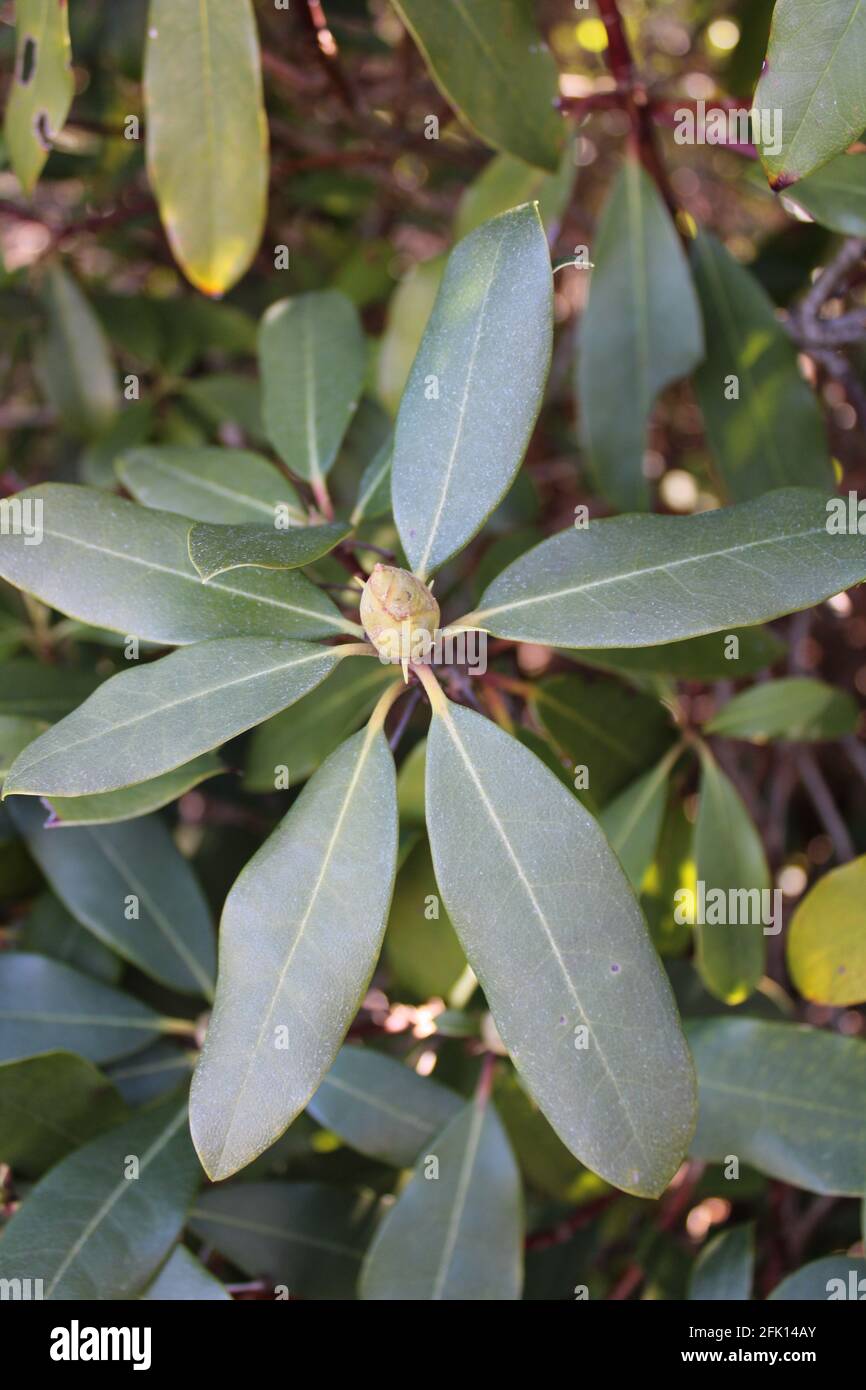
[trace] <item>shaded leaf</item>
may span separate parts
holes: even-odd
[[[465,955],[439,896],[429,846],[423,835],[413,847],[398,872],[385,940],[385,956],[399,986],[421,1000],[438,997],[448,1000],[466,970]]]
[[[32,193],[56,136],[64,126],[74,94],[74,82],[67,7],[56,0],[16,0],[15,13],[16,35],[15,73],[8,94],[4,127],[4,137],[10,161],[25,193]]]
[[[57,413],[65,430],[86,438],[98,435],[110,425],[119,408],[119,394],[108,346],[99,323],[77,283],[61,266],[55,264],[47,274],[44,293],[48,319],[47,331],[35,350],[34,368],[48,400]]]
[[[208,4],[178,4],[173,0],[150,0],[144,74],[148,174],[173,253],[189,281],[208,295],[220,295],[233,286],[248,269],[260,242],[267,212],[268,132],[263,100],[259,47],[255,17],[251,0],[209,0]]]
[[[318,487],[332,466],[345,433],[359,403],[365,367],[365,344],[357,313],[350,300],[336,290],[324,290],[273,303],[262,320],[259,342],[260,368],[263,382],[265,427],[271,443],[293,472]]]
[[[497,1072],[494,1087],[496,1106],[505,1128],[510,1143],[527,1182],[537,1190],[554,1198],[573,1202],[578,1197],[582,1181],[589,1175],[557,1136],[536,1104],[523,1088],[516,1073],[501,1067]]]
[[[284,530],[253,524],[230,526],[199,523],[191,528],[188,539],[189,555],[199,575],[206,583],[221,574],[243,567],[256,567],[274,570],[289,570],[309,565],[332,550],[352,529],[347,523],[291,527]]]
[[[191,1113],[192,1136],[207,1172],[216,1180],[239,1170],[274,1142],[306,1105],[327,1072],[364,995],[379,952],[394,881],[397,835],[396,787],[393,761],[380,727],[374,722],[335,751],[308,783],[283,821],[245,868],[229,894],[222,918],[218,989],[204,1050],[192,1084]]]
[[[692,1156],[722,1163],[731,1154],[765,1174],[814,1192],[854,1196],[866,1192],[866,1114],[862,1102],[866,1078],[866,1045],[859,1039],[830,1034],[805,1026],[728,1017],[689,1024],[688,1035],[697,1067],[699,1086],[699,1121],[692,1147]]]
[[[626,787],[603,809],[599,821],[633,888],[637,894],[654,861],[668,796],[668,781],[678,750],[673,750],[652,769]]]
[[[817,6],[810,0],[786,0],[775,7],[766,61],[754,98],[754,108],[772,114],[780,112],[780,120],[774,120],[777,150],[765,137],[761,155],[771,185],[779,190],[799,180],[847,148],[866,129],[866,98],[861,77],[866,59],[866,6],[862,0],[833,0]]]
[[[708,681],[738,678],[756,674],[777,662],[786,650],[785,644],[768,627],[737,628],[646,648],[626,648],[565,652],[571,660],[628,675],[666,675],[678,678]]]
[[[38,737],[47,728],[46,721],[25,717],[0,715],[0,780],[4,779],[20,752]]]
[[[866,855],[829,872],[820,879],[798,906],[791,920],[786,944],[788,968],[796,988],[806,998],[835,1008],[866,1002]]]
[[[60,1162],[37,1184],[5,1229],[0,1247],[0,1277],[42,1279],[44,1300],[123,1300],[134,1295],[151,1276],[177,1238],[201,1176],[186,1129],[186,1106],[174,1098],[97,1138]],[[136,1178],[130,1177],[130,1157],[137,1159]]]
[[[108,1070],[110,1079],[128,1104],[136,1107],[145,1105],[160,1096],[175,1090],[190,1079],[198,1053],[184,1049],[168,1039],[161,1038],[133,1056],[112,1064]]]
[[[662,1192],[680,1162],[693,1126],[693,1077],[670,990],[649,941],[640,911],[621,869],[598,826],[580,804],[534,756],[489,721],[471,711],[441,703],[428,736],[427,815],[436,876],[453,924],[488,1000],[497,1028],[528,1088],[561,1139],[580,1160],[623,1189],[647,1196]],[[629,1028],[620,1026],[623,1009],[628,1012]]]
[[[475,1102],[462,1107],[421,1155],[412,1178],[381,1223],[365,1259],[359,1288],[365,1301],[500,1301],[519,1300],[522,1282],[522,1202],[519,1172],[507,1138],[493,1106]],[[437,1163],[435,1181],[430,1171],[433,1157]],[[414,1256],[407,1263],[406,1250],[411,1247]]]
[[[364,470],[359,487],[357,501],[351,516],[351,525],[356,528],[363,520],[373,520],[389,513],[392,507],[391,498],[391,473],[393,442],[390,436],[381,447]]]
[[[31,659],[24,657],[0,663],[0,715],[25,716],[29,719],[50,722],[63,716],[89,696],[100,683],[101,678],[94,673],[55,666],[42,665]]]
[[[190,521],[170,513],[151,510],[92,489],[50,483],[21,494],[44,503],[44,537],[39,547],[25,547],[22,536],[0,535],[0,576],[73,618],[162,644],[177,645],[225,636],[315,637],[358,629],[343,619],[329,599],[300,574],[236,573],[203,586],[186,552]]]
[[[702,360],[704,348],[700,313],[689,267],[674,225],[653,182],[637,161],[629,157],[617,177],[593,244],[594,268],[587,305],[581,321],[578,345],[576,386],[580,408],[581,430],[598,490],[622,511],[647,509],[650,489],[643,472],[647,425],[654,402],[666,385],[687,375]]]
[[[797,184],[785,198],[785,202],[791,201],[806,212],[820,225],[847,236],[866,237],[866,153],[839,156]]]
[[[543,542],[507,568],[484,593],[479,608],[451,628],[478,626],[497,636],[569,647],[643,647],[760,622],[808,607],[866,579],[866,539],[856,534],[828,535],[826,499],[818,491],[788,488],[736,506],[685,517],[635,516],[592,521],[587,529],[565,531]]]
[[[164,807],[204,781],[225,770],[216,755],[209,752],[164,774],[133,786],[114,791],[87,796],[52,797],[47,802],[57,826],[68,826],[112,823],[139,818]]]
[[[726,496],[740,502],[786,485],[814,486],[829,490],[834,486],[827,439],[818,399],[799,371],[795,345],[777,317],[774,306],[756,278],[733,258],[723,245],[707,234],[695,240],[692,261],[702,310],[707,347],[705,359],[693,377],[710,444]]]
[[[351,1147],[367,1156],[400,1168],[411,1166],[424,1146],[428,1146],[438,1132],[461,1107],[460,1098],[431,1079],[419,1076],[408,1066],[369,1048],[344,1045],[308,1106],[308,1111],[319,1124],[339,1135]]]
[[[785,677],[752,687],[733,696],[705,727],[707,732],[760,743],[770,739],[808,740],[837,739],[857,731],[858,707],[852,696],[819,680],[805,677]]]
[[[162,1024],[158,1015],[140,1001],[44,956],[19,952],[0,954],[0,1060],[13,1060],[49,1050],[70,1050],[98,1064],[140,1050],[156,1037]]]
[[[105,1130],[123,1121],[129,1111],[108,1079],[89,1062],[69,1052],[55,1051],[0,1064],[0,1159],[25,1177],[38,1176],[71,1151]]]
[[[547,169],[556,169],[563,138],[562,123],[553,106],[558,93],[556,66],[536,27],[531,5],[525,0],[476,0],[469,6],[462,0],[445,0],[434,10],[423,0],[394,0],[394,5],[415,40],[436,83],[463,121],[486,143]]]
[[[852,1256],[840,1255],[830,1255],[811,1262],[782,1280],[768,1296],[769,1301],[817,1301],[863,1299],[866,1282],[866,1260]]]
[[[118,956],[78,922],[52,893],[45,891],[34,903],[18,935],[18,945],[21,950],[45,955],[73,967],[79,971],[110,984],[117,983],[124,965]]]
[[[706,749],[702,749],[699,810],[695,827],[694,850],[698,888],[697,918],[695,925],[698,970],[707,989],[727,1004],[738,1004],[750,995],[764,973],[766,953],[765,926],[774,932],[782,926],[775,919],[775,902],[770,913],[771,879],[761,839],[736,788]]]
[[[287,1289],[291,1296],[323,1300],[352,1299],[370,1226],[370,1201],[348,1190],[312,1183],[259,1182],[209,1189],[201,1195],[191,1215],[190,1229],[252,1277],[264,1276]]]
[[[750,1301],[754,1275],[755,1254],[753,1222],[724,1230],[709,1240],[700,1253],[692,1271],[688,1298],[692,1301]]]
[[[116,462],[116,472],[122,484],[136,499],[147,507],[175,512],[197,521],[224,524],[272,522],[277,508],[284,507],[299,524],[306,522],[306,514],[295,489],[270,462],[257,454],[242,450],[214,447],[187,447],[163,445],[127,450]]]
[[[226,1289],[185,1246],[179,1245],[173,1251],[154,1279],[139,1296],[142,1301],[232,1301],[231,1296]]]
[[[555,242],[562,216],[572,194],[576,173],[574,139],[567,139],[556,173],[550,173],[509,154],[499,154],[492,158],[463,194],[457,209],[454,230],[455,239],[461,239],[488,220],[524,203],[537,201],[541,218],[551,245]]]
[[[380,340],[376,368],[377,394],[390,414],[396,417],[413,363],[435,304],[446,265],[446,256],[440,255],[412,265],[390,296],[385,326]]]
[[[423,579],[469,542],[508,490],[519,468],[540,407],[550,361],[552,326],[552,279],[547,244],[536,207],[527,205],[486,223],[461,242],[451,254],[436,302],[410,374],[397,419],[392,470],[393,511],[403,546],[413,570]]]

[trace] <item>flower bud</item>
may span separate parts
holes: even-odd
[[[400,662],[406,675],[409,661],[422,661],[428,653],[440,618],[439,606],[428,587],[410,573],[398,568],[377,563],[363,588],[360,605],[360,618],[368,637],[384,661]]]

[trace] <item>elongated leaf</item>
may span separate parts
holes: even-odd
[[[461,242],[450,257],[439,295],[410,374],[397,419],[392,470],[392,491],[396,524],[410,564],[423,579],[471,540],[508,489],[520,465],[540,407],[550,360],[552,325],[552,280],[547,244],[536,207],[528,205],[486,223]]]
[[[858,720],[858,705],[848,693],[811,678],[788,677],[752,687],[735,695],[706,726],[707,732],[758,742],[776,738],[795,740],[837,739],[855,732]]]
[[[25,717],[0,715],[0,781],[6,776],[17,756],[47,728],[45,721]]]
[[[438,256],[412,266],[397,286],[390,298],[385,328],[380,341],[376,367],[378,395],[390,414],[396,417],[409,375],[438,294],[446,264],[446,256]]]
[[[327,289],[272,304],[262,322],[258,347],[263,384],[265,428],[273,446],[294,473],[319,486],[333,464],[344,435],[359,402],[365,367],[365,345],[357,313],[350,300],[337,291]]]
[[[180,992],[212,995],[215,960],[214,936],[207,904],[189,865],[178,852],[165,825],[155,816],[116,825],[70,829],[63,833],[44,829],[44,809],[27,799],[9,802],[13,817],[26,836],[29,850],[56,894],[70,912],[102,942],[152,976]]]
[[[694,846],[699,901],[696,908],[697,965],[704,984],[713,995],[733,1006],[749,996],[764,973],[766,952],[764,928],[778,930],[782,923],[775,920],[775,908],[771,901],[771,880],[760,837],[737,790],[706,749],[702,751],[699,813],[695,829]]]
[[[461,1108],[421,1155],[411,1181],[382,1222],[365,1259],[360,1288],[363,1300],[515,1301],[520,1297],[522,1281],[522,1207],[519,1171],[495,1108],[474,1102]],[[414,1258],[407,1263],[405,1253],[410,1242]]]
[[[291,704],[323,681],[340,659],[337,648],[259,638],[226,638],[187,647],[154,662],[121,673],[107,682],[77,710],[26,748],[4,781],[4,797],[13,793],[65,797],[89,796],[148,781],[222,743]]]
[[[0,1060],[14,1060],[40,1052],[55,1050],[70,1050],[94,1062],[100,1063],[138,1051],[158,1035],[161,1019],[141,1002],[44,956],[22,952],[8,952],[0,956]]]
[[[69,1052],[57,1051],[0,1064],[0,1158],[26,1177],[38,1176],[71,1151],[100,1133],[123,1121],[128,1112],[120,1096],[108,1079],[89,1062]]]
[[[196,521],[223,524],[272,522],[278,508],[283,508],[301,524],[307,519],[296,490],[270,462],[257,454],[242,450],[212,447],[165,446],[143,447],[126,451],[116,462],[116,472],[124,487],[144,506],[179,513]]]
[[[347,659],[334,666],[323,684],[254,731],[249,745],[246,768],[246,786],[253,791],[274,791],[283,768],[288,770],[289,785],[295,786],[306,780],[334,749],[363,723],[379,697],[394,678],[393,669],[377,661]]]
[[[656,766],[625,788],[604,809],[600,817],[600,823],[635,892],[639,891],[648,871],[653,864],[661,830],[668,793],[668,780],[676,753],[665,755]]]
[[[366,467],[361,478],[356,505],[351,516],[352,527],[357,527],[361,521],[377,519],[391,511],[391,473],[393,440],[389,437]]]
[[[750,1223],[723,1231],[709,1241],[698,1257],[691,1276],[689,1295],[690,1301],[748,1301],[751,1297],[754,1274],[755,1253],[754,1246],[754,1225]]]
[[[540,215],[551,244],[556,240],[562,216],[572,193],[576,172],[574,139],[567,139],[556,173],[550,173],[509,154],[499,154],[490,160],[481,173],[465,191],[458,206],[454,230],[455,238],[461,239],[486,221],[526,202],[538,201]]]
[[[88,796],[52,797],[48,802],[53,818],[53,823],[58,826],[99,825],[134,819],[147,815],[172,802],[205,780],[224,771],[219,759],[213,753],[206,753],[193,760],[157,777],[128,788]]]
[[[780,189],[792,184],[846,149],[866,129],[866,95],[861,78],[866,57],[866,4],[861,0],[832,0],[816,6],[812,0],[781,0],[774,12],[766,61],[754,98],[754,107],[771,117],[769,132],[763,132],[762,160],[773,188]]]
[[[97,1138],[59,1163],[38,1183],[6,1228],[0,1248],[0,1277],[42,1279],[44,1300],[105,1300],[130,1298],[144,1285],[177,1238],[201,1176],[186,1128],[186,1106],[174,1098]],[[138,1160],[134,1174],[130,1159]]]
[[[688,1034],[699,1077],[699,1121],[691,1152],[695,1157],[722,1162],[729,1154],[771,1176],[818,1193],[858,1195],[866,1191],[866,1114],[862,1102],[866,1080],[866,1046],[861,1040],[834,1035],[812,1028],[739,1017],[703,1020],[688,1026]]]
[[[42,387],[65,429],[75,435],[87,438],[101,434],[111,423],[119,407],[119,394],[108,345],[98,320],[77,283],[61,266],[57,265],[50,270],[45,285],[45,298],[48,320],[46,335],[38,345],[34,365]]]
[[[420,1152],[461,1107],[460,1097],[430,1079],[418,1076],[411,1068],[386,1055],[364,1048],[344,1045],[307,1109],[318,1123],[336,1133],[351,1147],[368,1156],[399,1167],[411,1167]]]
[[[448,1000],[467,969],[465,955],[439,895],[429,845],[422,834],[417,843],[413,845],[398,872],[385,940],[385,955],[400,989],[421,1000],[438,997]],[[420,770],[423,784],[423,761]],[[401,820],[405,820],[401,806]]]
[[[16,0],[15,13],[16,35],[15,69],[7,100],[4,129],[4,136],[11,164],[26,195],[32,193],[56,137],[64,126],[74,94],[74,82],[67,7],[56,0]]]
[[[593,257],[595,263],[588,302],[580,325],[576,386],[580,407],[581,430],[598,489],[621,510],[646,509],[650,490],[642,470],[648,419],[656,398],[667,385],[687,375],[701,360],[704,349],[700,313],[689,267],[674,226],[652,180],[636,160],[628,159],[617,177],[594,242]]]
[[[606,681],[593,681],[571,675],[550,677],[534,690],[532,707],[557,746],[568,758],[573,768],[587,768],[586,800],[593,808],[604,805],[662,754],[674,737],[668,714],[659,701]]]
[[[314,1183],[252,1182],[205,1190],[191,1213],[190,1229],[252,1277],[265,1276],[292,1295],[303,1298],[328,1300],[353,1298],[370,1226],[369,1202],[348,1190]]]
[[[822,226],[848,236],[866,237],[866,153],[839,156],[797,184],[783,201],[792,202],[805,211]]]
[[[34,903],[19,932],[17,944],[20,950],[48,956],[94,978],[109,984],[116,984],[120,977],[123,966],[121,959],[76,920],[53,894],[46,890]]]
[[[501,1068],[497,1070],[493,1092],[497,1109],[526,1182],[537,1191],[559,1200],[574,1201],[580,1198],[588,1176],[586,1171],[557,1136],[538,1107],[522,1086],[516,1073],[512,1069]]]
[[[866,1001],[866,855],[830,872],[817,883],[798,907],[791,921],[787,941],[788,968],[795,985],[803,996],[816,1002],[836,1007],[859,1004]]]
[[[556,170],[563,137],[562,124],[556,117],[557,78],[555,65],[536,28],[531,5],[525,0],[444,0],[434,9],[423,0],[394,0],[394,5],[418,45],[436,83],[464,122],[486,143],[546,169]]]
[[[177,645],[225,636],[315,637],[360,629],[342,619],[331,601],[300,574],[231,574],[204,587],[186,552],[190,522],[179,516],[145,508],[93,489],[49,483],[20,495],[44,502],[44,538],[39,546],[25,546],[22,536],[0,535],[0,576],[71,617],[154,642]]]
[[[159,1097],[175,1090],[182,1084],[190,1080],[198,1053],[185,1050],[166,1038],[161,1038],[134,1056],[111,1065],[108,1071],[111,1080],[128,1104],[136,1107],[145,1105]]]
[[[647,648],[630,648],[564,652],[571,660],[628,675],[661,675],[706,681],[739,678],[756,674],[777,662],[785,652],[785,645],[769,628],[737,628]]]
[[[534,756],[489,721],[469,710],[441,703],[428,738],[426,802],[429,832],[437,879],[454,926],[488,1000],[496,1025],[529,1089],[560,1138],[580,1160],[623,1189],[651,1197],[662,1191],[680,1163],[694,1123],[693,1077],[670,990],[653,951],[639,909],[621,869],[595,822],[578,802]],[[622,1010],[628,1010],[628,1029],[622,1027]]]
[[[866,1289],[866,1261],[853,1256],[839,1255],[829,1255],[809,1263],[781,1281],[767,1298],[772,1301],[801,1301],[862,1300]]]
[[[24,657],[0,663],[0,715],[25,716],[30,719],[50,722],[63,716],[89,696],[98,685],[101,678],[90,672],[54,666],[44,666],[28,658]]]
[[[225,1288],[185,1246],[179,1245],[173,1251],[154,1279],[139,1295],[139,1299],[149,1301],[232,1301],[231,1296]]]
[[[259,47],[253,7],[250,0],[210,0],[204,5],[191,0],[151,0],[144,75],[148,172],[172,250],[187,278],[207,295],[221,295],[242,277],[256,253],[264,226],[267,205],[268,135],[263,99]]]
[[[478,609],[453,627],[478,626],[500,637],[572,647],[643,647],[761,622],[811,606],[866,579],[866,539],[856,534],[829,535],[825,497],[815,490],[787,489],[732,507],[687,517],[637,516],[592,521],[587,529],[565,531],[545,541],[509,566],[485,592]]]
[[[203,1053],[193,1083],[191,1110],[192,1135],[207,1172],[216,1180],[231,1175],[268,1147],[304,1108],[328,1070],[363,997],[381,946],[394,880],[397,842],[396,780],[391,755],[381,730],[372,724],[338,748],[306,786],[286,817],[242,872],[227,899],[223,915],[217,997]]]
[[[816,396],[799,372],[795,347],[777,317],[772,302],[753,275],[737,263],[723,245],[707,234],[694,242],[693,264],[704,323],[707,347],[705,359],[695,375],[695,384],[713,454],[725,493],[733,501],[744,501],[785,485],[815,486],[830,490],[834,484],[826,433]]]
[[[350,533],[351,527],[345,523],[339,523],[291,528],[281,531],[272,526],[248,525],[228,526],[200,523],[193,526],[188,536],[188,547],[191,560],[201,578],[206,582],[223,573],[245,567],[255,567],[274,570],[290,570],[308,565],[329,552]]]

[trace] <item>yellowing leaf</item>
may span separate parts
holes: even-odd
[[[53,139],[64,125],[74,93],[67,6],[64,0],[18,0],[15,7],[17,39],[15,72],[6,110],[4,133],[11,164],[26,194],[31,194],[47,159]]]

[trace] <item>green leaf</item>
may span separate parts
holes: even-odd
[[[324,290],[273,303],[262,320],[259,342],[260,366],[263,384],[265,426],[270,442],[293,472],[319,487],[332,466],[348,426],[359,404],[365,369],[365,344],[357,312],[349,299],[337,291]]]
[[[35,901],[19,932],[17,943],[20,950],[48,956],[108,984],[116,984],[122,971],[123,963],[118,956],[77,921],[54,895],[45,890]]]
[[[61,717],[86,699],[100,683],[101,677],[92,672],[39,664],[34,660],[24,657],[0,663],[0,715],[25,716],[29,719],[49,722]]]
[[[322,525],[298,526],[278,530],[273,523],[268,527],[256,524],[222,525],[198,523],[189,531],[188,546],[190,558],[202,580],[206,583],[221,574],[245,567],[254,567],[275,570],[290,570],[309,565],[329,552],[350,533],[352,528],[343,522]]]
[[[306,780],[335,748],[364,722],[380,695],[394,680],[394,669],[377,661],[347,659],[336,664],[324,683],[289,708],[276,715],[254,731],[248,747],[246,770],[246,787],[253,791],[275,791],[282,768],[287,769],[290,786],[295,786]]]
[[[468,543],[507,492],[521,464],[540,407],[550,361],[552,330],[552,280],[547,243],[536,207],[527,205],[488,222],[461,242],[450,257],[434,308],[410,374],[397,419],[392,470],[394,513],[403,546],[412,567],[423,579]]]
[[[269,461],[257,454],[242,450],[214,447],[166,446],[142,447],[126,451],[116,462],[116,471],[120,481],[133,496],[147,507],[175,512],[197,521],[224,524],[272,521],[278,507],[284,508],[299,523],[306,523],[306,514],[295,489]]]
[[[13,1060],[40,1052],[55,1050],[71,1050],[99,1064],[138,1051],[154,1039],[160,1030],[161,1019],[140,1001],[44,956],[19,952],[0,954],[0,1060]]]
[[[622,511],[647,509],[650,489],[642,471],[648,421],[654,402],[665,387],[687,375],[702,359],[704,347],[700,313],[688,263],[674,226],[655,185],[636,160],[628,158],[618,175],[593,244],[594,268],[588,302],[582,318],[578,344],[576,387],[580,408],[581,431],[598,489]]]
[[[652,647],[578,651],[563,652],[571,660],[621,674],[639,676],[670,676],[678,679],[708,681],[729,679],[755,675],[776,663],[786,651],[785,644],[769,629],[753,627],[720,632]]]
[[[409,375],[438,294],[446,264],[446,256],[441,255],[414,264],[396,287],[389,301],[385,326],[379,345],[376,369],[377,394],[390,414],[396,416]]]
[[[394,0],[395,8],[412,35],[436,83],[462,120],[486,143],[548,170],[556,170],[563,139],[562,123],[553,106],[558,93],[556,64],[536,28],[531,4],[524,0],[444,0],[434,9],[424,0]]]
[[[74,435],[89,438],[98,435],[111,425],[119,406],[119,394],[108,345],[99,322],[75,280],[56,264],[46,277],[44,293],[48,320],[47,333],[37,346],[34,362],[34,369],[51,406],[55,409],[64,428]]]
[[[236,373],[224,372],[190,379],[186,378],[178,382],[178,389],[184,401],[193,405],[196,417],[201,419],[209,432],[216,433],[222,425],[228,425],[236,433],[238,429],[251,442],[260,446],[268,443],[262,418],[262,394],[258,380]],[[180,417],[187,429],[184,412]],[[186,442],[179,434],[177,442]]]
[[[154,1279],[138,1296],[141,1301],[232,1301],[231,1296],[225,1288],[185,1246],[179,1245],[173,1251]]]
[[[575,142],[573,138],[567,140],[556,173],[549,173],[508,154],[500,154],[489,160],[480,174],[464,192],[457,209],[454,231],[455,240],[461,239],[490,219],[524,203],[537,201],[541,218],[551,245],[556,241],[561,219],[572,193],[576,175]]]
[[[863,0],[832,0],[816,7],[812,0],[786,0],[775,8],[764,70],[754,96],[754,108],[771,116],[771,130],[762,132],[762,160],[772,187],[780,190],[802,178],[847,148],[866,129],[866,98],[861,77],[866,59],[866,5]]]
[[[606,681],[591,681],[575,674],[547,678],[532,690],[532,708],[553,740],[574,768],[586,768],[588,772],[587,803],[594,807],[604,805],[660,756],[673,739],[669,714],[658,700]]]
[[[710,1240],[701,1251],[693,1268],[689,1290],[689,1300],[694,1301],[750,1301],[753,1283],[755,1258],[753,1222],[724,1230]]]
[[[48,727],[44,721],[25,717],[0,715],[0,781],[6,776],[11,766],[21,751],[37,738]]]
[[[448,1000],[466,970],[465,955],[439,897],[429,845],[425,835],[412,848],[398,872],[385,940],[385,954],[398,985],[421,1000],[439,997]]]
[[[685,517],[634,516],[592,521],[586,529],[565,531],[545,541],[510,565],[484,593],[479,608],[451,628],[476,626],[503,638],[572,647],[643,647],[758,623],[811,606],[866,579],[866,539],[856,534],[828,535],[827,499],[818,491],[788,488],[736,506]]]
[[[657,1197],[678,1168],[694,1122],[694,1081],[670,989],[650,944],[642,916],[623,873],[598,826],[569,791],[527,750],[481,715],[441,702],[431,727],[427,758],[427,815],[436,876],[454,926],[486,996],[498,1030],[528,1088],[561,1139],[581,1161],[624,1190]],[[628,1012],[628,1029],[621,1027],[622,1009]]]
[[[420,1156],[413,1177],[381,1223],[365,1259],[360,1284],[361,1297],[367,1301],[516,1301],[521,1296],[523,1220],[520,1176],[509,1142],[493,1106],[474,1102],[462,1107]],[[411,1247],[413,1257],[407,1263],[406,1252]]]
[[[295,1297],[323,1300],[352,1299],[370,1226],[369,1203],[352,1191],[315,1183],[252,1182],[205,1190],[191,1213],[190,1229],[253,1278],[263,1273]]]
[[[188,521],[182,517],[141,507],[94,489],[48,483],[20,495],[44,502],[43,540],[39,546],[25,546],[22,536],[0,535],[0,576],[73,618],[161,644],[176,645],[227,636],[316,637],[359,629],[342,618],[330,600],[300,574],[233,574],[204,587],[187,554]]]
[[[866,855],[828,873],[815,885],[796,909],[790,924],[787,940],[787,962],[790,975],[800,994],[814,1002],[834,1007],[854,1006],[866,1000]]]
[[[323,648],[307,643],[261,638],[223,638],[186,647],[158,660],[118,674],[98,689],[81,707],[25,748],[4,783],[4,797],[13,794],[67,797],[88,796],[144,783],[223,743],[288,706],[319,685],[340,660],[339,648]]]
[[[177,1238],[201,1176],[186,1130],[186,1107],[174,1098],[97,1138],[59,1163],[36,1185],[4,1231],[0,1252],[0,1278],[43,1279],[43,1298],[48,1301],[125,1299],[133,1296],[151,1276]],[[130,1174],[130,1158],[138,1160],[135,1178]]]
[[[626,787],[604,808],[599,821],[633,888],[637,894],[654,861],[667,801],[669,776],[679,750],[674,748],[653,768]]]
[[[397,841],[396,782],[393,761],[381,728],[374,722],[337,749],[310,780],[283,821],[242,872],[228,896],[223,914],[217,996],[202,1057],[193,1080],[190,1128],[207,1174],[217,1181],[242,1168],[278,1138],[313,1095],[330,1066],[361,1002],[379,953],[394,881]]]
[[[43,829],[44,811],[36,802],[14,800],[9,804],[14,820],[25,835],[29,849],[58,898],[74,916],[102,942],[148,974],[180,992],[212,996],[215,961],[214,934],[206,901],[188,863],[180,856],[167,829],[157,816],[116,825],[70,829],[63,832]]]
[[[207,4],[179,4],[174,0],[150,0],[144,73],[148,173],[172,251],[188,279],[206,294],[220,296],[243,276],[258,249],[266,217],[268,169],[268,131],[263,99],[259,47],[254,11],[250,0],[208,0]]]
[[[418,1076],[411,1068],[384,1054],[363,1047],[343,1046],[308,1107],[308,1111],[319,1124],[339,1135],[350,1147],[367,1156],[400,1168],[411,1166],[422,1150],[461,1107],[460,1098],[431,1079]]]
[[[715,996],[731,1006],[741,1002],[751,994],[764,973],[766,954],[764,927],[778,931],[782,923],[775,921],[775,903],[770,914],[771,879],[761,839],[736,788],[706,748],[702,748],[699,810],[695,828],[694,849],[698,887],[698,919],[695,924],[698,969],[705,986]],[[701,911],[702,887],[706,904]]]
[[[856,1196],[866,1192],[866,1112],[862,1103],[866,1079],[866,1047],[862,1040],[823,1032],[814,1028],[740,1017],[702,1020],[687,1027],[699,1079],[699,1121],[691,1152],[697,1158],[723,1163],[730,1154],[774,1178],[817,1193]]]
[[[69,1052],[55,1051],[0,1064],[0,1151],[3,1161],[24,1177],[39,1176],[68,1153],[102,1132],[123,1121],[127,1114],[127,1107],[109,1080],[89,1062]]]
[[[825,428],[817,398],[800,374],[795,346],[777,317],[773,303],[755,277],[735,260],[720,242],[704,234],[694,241],[693,268],[703,316],[707,348],[706,357],[693,378],[711,447],[725,493],[732,501],[744,501],[785,485],[813,486],[831,490],[834,484]]]
[[[825,1302],[829,1300],[862,1300],[866,1277],[866,1261],[850,1255],[830,1255],[811,1262],[782,1280],[768,1296],[768,1301],[808,1301]]]
[[[135,819],[149,814],[169,804],[205,780],[225,771],[216,754],[206,753],[172,770],[134,786],[88,796],[52,797],[47,802],[53,815],[52,826],[100,825]]]
[[[178,1046],[176,1042],[161,1038],[129,1059],[113,1064],[109,1069],[110,1078],[128,1104],[137,1107],[146,1105],[155,1099],[176,1089],[180,1084],[189,1082],[198,1053]]]
[[[523,1088],[516,1074],[511,1069],[499,1068],[496,1074],[493,1094],[510,1143],[527,1183],[541,1193],[557,1199],[572,1202],[578,1199],[587,1179],[596,1184],[557,1136],[532,1099]]]
[[[4,138],[12,167],[26,195],[32,193],[56,137],[64,126],[71,104],[75,88],[66,4],[53,0],[16,0],[15,12],[16,34],[15,72],[8,93],[4,129]]]
[[[79,456],[78,465],[78,475],[81,481],[87,485],[114,491],[116,487],[115,472],[115,462],[119,454],[143,443],[153,431],[156,414],[155,404],[146,399],[125,403],[108,428],[90,441]]]
[[[392,510],[391,492],[391,473],[393,446],[393,440],[389,437],[377,452],[364,470],[360,482],[357,501],[351,515],[351,526],[358,527],[363,520],[374,520],[386,515]]]
[[[849,155],[841,155],[796,185],[784,199],[784,203],[792,202],[811,216],[820,225],[847,236],[866,237],[866,152]]]
[[[802,741],[836,739],[856,732],[859,708],[852,696],[819,680],[805,677],[786,677],[752,687],[735,695],[705,727],[707,732],[760,743],[775,738]]]

